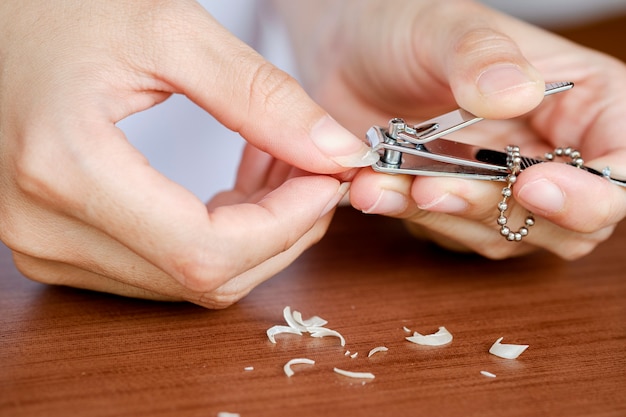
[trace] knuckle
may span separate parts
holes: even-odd
[[[224,309],[229,307],[239,301],[247,295],[250,291],[235,291],[217,290],[212,292],[202,294],[195,303],[197,303],[211,309]]]
[[[225,255],[221,256],[210,256],[202,249],[192,250],[187,248],[182,253],[176,254],[171,258],[175,260],[174,270],[176,275],[182,278],[183,285],[191,291],[204,293],[213,291],[229,279],[235,275],[237,265],[231,257]]]
[[[66,159],[72,155],[65,155],[65,163],[60,165],[59,151],[55,147],[49,136],[45,134],[34,133],[25,138],[19,149],[13,153],[12,165],[13,189],[28,200],[35,200],[44,201],[48,204],[60,205],[65,199],[66,190],[71,189],[73,179],[65,171],[70,162]]]
[[[491,260],[498,261],[504,260],[510,258],[519,254],[519,245],[516,243],[507,242],[510,244],[503,244],[501,238],[497,239],[498,240],[492,239],[486,244],[481,245],[476,247],[475,249],[479,255]]]
[[[13,259],[16,269],[24,276],[34,281],[44,284],[53,285],[57,285],[61,283],[61,281],[57,275],[50,269],[45,267],[39,259],[13,251]]]
[[[556,254],[567,261],[571,261],[579,259],[590,253],[598,244],[591,242],[585,241],[583,242],[577,242],[569,244],[560,245],[558,249],[556,250]]]
[[[517,48],[510,38],[501,33],[488,28],[477,28],[465,32],[459,35],[454,46],[455,51],[463,55],[470,54],[479,54],[484,57],[493,52],[509,54]]]
[[[249,86],[249,107],[248,112],[250,115],[255,114],[263,114],[270,113],[287,105],[296,105],[295,100],[291,99],[294,88],[298,88],[297,83],[290,75],[266,61],[261,61],[251,75]]]
[[[14,159],[15,181],[15,185],[19,190],[28,195],[43,195],[50,185],[45,174],[45,168],[46,164],[34,154],[27,152],[23,152]]]

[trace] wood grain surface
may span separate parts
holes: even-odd
[[[476,256],[449,253],[408,236],[399,222],[341,209],[327,237],[281,274],[262,285],[234,307],[212,312],[192,305],[148,302],[65,288],[48,287],[25,280],[14,270],[6,247],[0,251],[2,278],[0,282],[0,416],[215,416],[222,411],[236,412],[243,416],[626,416],[626,291],[625,266],[626,225],[622,225],[613,238],[587,258],[568,263],[545,253],[495,263]],[[328,320],[327,327],[339,331],[347,340],[344,348],[336,337],[314,338],[307,335],[279,335],[273,345],[264,332],[273,325],[285,324],[281,311],[287,304],[307,317],[316,314]],[[424,347],[407,342],[405,327],[421,333],[433,333],[443,325],[455,336],[451,344],[440,347]],[[501,336],[505,342],[531,345],[517,360],[500,359],[488,353],[489,346]],[[283,365],[292,358],[312,358],[316,364],[294,366],[295,376],[284,375]],[[333,368],[374,373],[375,380],[351,379],[333,372]],[[367,357],[368,350],[383,345],[390,350]],[[496,379],[480,375],[482,370],[495,373]],[[359,352],[355,359],[344,354]]]
[[[255,290],[246,298],[227,310],[209,311],[192,305],[149,302],[60,287],[49,287],[26,280],[15,270],[8,249],[0,246],[0,417],[71,416],[216,416],[223,410],[247,416],[585,416],[626,416],[626,224],[622,223],[612,239],[582,260],[567,262],[545,253],[504,261],[491,261],[475,256],[450,253],[409,237],[399,222],[340,209],[326,238],[284,271]],[[279,335],[276,344],[270,343],[265,333],[270,326],[284,323],[281,310],[288,305],[307,316],[318,315],[328,320],[327,327],[339,331],[347,340],[344,348],[335,337],[313,338],[307,335]],[[568,30],[567,36],[625,59],[623,38],[626,19],[617,18],[602,25]],[[440,347],[419,346],[406,341],[405,327],[425,334],[433,332],[445,325],[455,337],[451,344]],[[506,342],[531,345],[517,360],[501,359],[487,353],[490,346],[500,336]],[[316,364],[294,366],[295,375],[290,378],[283,373],[283,364],[296,357],[312,358]],[[351,379],[333,372],[333,367],[375,374],[375,380]],[[390,350],[367,357],[368,350],[382,344]],[[480,375],[482,370],[496,374],[495,379]],[[355,359],[345,355],[347,350],[358,355]]]

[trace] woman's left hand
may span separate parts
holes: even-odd
[[[559,146],[571,146],[581,152],[586,164],[599,170],[610,165],[614,177],[626,178],[626,141],[622,140],[626,126],[626,66],[618,60],[575,44],[555,35],[470,1],[447,1],[429,0],[394,2],[392,8],[386,1],[344,1],[340,10],[320,3],[298,11],[286,4],[280,4],[294,26],[299,25],[298,12],[309,16],[308,32],[325,35],[295,37],[305,83],[318,101],[339,121],[354,132],[362,135],[372,125],[386,125],[390,118],[398,116],[414,124],[459,107],[487,119],[515,119],[483,121],[456,134],[452,139],[502,150],[509,144],[518,145],[525,156],[541,155]],[[450,249],[474,251],[491,258],[503,258],[520,255],[539,249],[547,249],[566,259],[574,259],[585,255],[610,236],[617,223],[626,216],[626,191],[602,178],[564,164],[551,163],[534,166],[522,171],[514,188],[514,199],[507,212],[512,230],[523,223],[528,211],[534,213],[536,223],[522,242],[508,243],[500,233],[496,222],[503,183],[440,177],[419,177],[379,174],[368,168],[361,170],[353,181],[350,194],[352,205],[365,212],[403,218],[416,234],[429,238]],[[543,102],[544,81],[574,81],[576,88],[550,97]]]

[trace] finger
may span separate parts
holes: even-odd
[[[82,266],[76,267],[65,263],[36,258],[20,254],[15,257],[18,267],[25,275],[42,282],[108,292],[120,295],[168,301],[187,300],[212,308],[226,307],[247,294],[253,287],[276,273],[322,236],[330,220],[331,214],[327,214],[285,251],[247,272],[241,277],[235,277],[233,282],[206,294],[191,291],[178,283],[162,271],[131,252],[124,246],[102,234],[97,232],[82,236],[77,240],[66,241],[68,236],[78,236],[79,227],[71,220],[66,220],[71,224],[60,222],[51,228],[48,219],[44,220],[49,226],[40,228],[45,230],[45,239],[40,239],[32,246],[26,243],[30,251],[35,247],[63,248],[65,260]],[[45,255],[58,259],[63,257],[48,251]],[[36,215],[28,218],[28,223],[36,223]],[[93,268],[94,272],[82,268]]]
[[[502,199],[503,184],[498,184],[487,181],[471,181],[459,179],[437,178],[416,178],[412,186],[411,195],[415,200],[418,207],[433,214],[441,214],[445,217],[422,216],[417,218],[413,215],[407,217],[450,239],[454,239],[458,242],[488,257],[499,259],[528,252],[528,248],[515,244],[518,242],[507,242],[500,232],[501,224],[497,223],[501,214],[498,204]],[[529,228],[530,232],[523,240],[524,244],[548,250],[568,259],[575,259],[587,254],[601,242],[608,238],[615,224],[602,225],[586,230],[578,230],[553,223],[550,219],[534,213],[535,224]],[[507,219],[506,225],[514,232],[525,226],[525,219],[529,215],[528,210],[512,198],[507,201],[509,207],[504,214]],[[433,219],[440,219],[440,225]],[[525,170],[520,178],[526,175]]]
[[[276,159],[270,155],[249,144],[245,146],[240,163],[235,184],[232,190],[227,190],[216,195],[207,203],[207,209],[212,210],[220,206],[247,202],[256,202],[263,196],[277,188],[289,178],[293,170],[292,166]]]
[[[472,251],[491,258],[498,259],[527,253],[533,249],[532,245],[520,244],[513,246],[502,245],[502,237],[499,233],[495,221],[497,217],[496,206],[497,191],[492,187],[486,187],[487,194],[494,198],[494,204],[488,206],[492,209],[485,210],[485,196],[477,198],[481,202],[472,207],[473,202],[466,198],[474,182],[454,179],[418,177],[398,175],[394,176],[384,175],[368,170],[361,170],[352,184],[350,195],[352,206],[367,213],[381,214],[404,219],[411,232],[418,237],[428,239],[447,249],[458,251]],[[478,219],[463,217],[472,215]],[[483,222],[487,217],[488,223]]]
[[[487,258],[497,260],[526,255],[540,249],[526,241],[522,242],[505,242],[504,238],[500,235],[494,225],[488,225],[461,217],[438,212],[423,212],[418,216],[411,216],[404,219],[404,223],[411,234],[421,239],[425,239],[433,242],[445,249],[465,253],[469,252],[478,254]]]
[[[165,273],[109,239],[108,241],[98,240],[96,235],[78,242],[63,242],[66,250],[74,254],[81,250],[81,257],[70,258],[73,264],[38,258],[14,251],[13,256],[16,267],[25,276],[35,281],[51,285],[61,285],[114,294],[122,296],[162,301],[189,301],[208,308],[225,308],[240,300],[255,287],[277,273],[323,236],[332,218],[332,213],[328,213],[319,221],[293,245],[284,251],[257,266],[232,279],[216,289],[206,292],[196,292],[182,286]],[[105,258],[101,257],[106,248],[111,245],[117,248],[115,252],[108,250]],[[134,271],[130,278],[125,272],[129,270]],[[92,268],[98,272],[83,268]]]
[[[233,278],[214,290],[209,292],[205,292],[199,297],[188,300],[209,308],[225,308],[240,300],[261,283],[274,276],[286,266],[290,264],[307,249],[320,240],[328,228],[334,209],[324,216],[306,233],[286,250],[267,260],[255,267]]]
[[[530,230],[529,234],[520,241],[510,241],[500,234],[494,222],[490,225],[457,216],[433,212],[428,212],[403,219],[409,231],[421,239],[428,239],[449,250],[464,252],[471,251],[491,259],[499,260],[525,255],[541,249],[551,252],[562,258],[570,260],[577,259],[589,253],[612,234],[614,227],[610,227],[588,234],[577,233],[557,226],[544,219],[538,219],[535,225]],[[513,211],[509,217],[509,223],[513,229],[517,230],[514,225],[524,226],[525,212]]]
[[[353,179],[350,189],[350,202],[353,207],[365,213],[372,214],[378,214],[402,217],[415,210],[415,205],[410,198],[410,191],[413,177],[406,175],[387,175],[374,172],[372,169],[361,169]]]
[[[157,293],[141,287],[134,286],[118,280],[68,264],[34,257],[24,254],[13,252],[14,263],[20,272],[25,276],[35,281],[51,285],[60,285],[113,294],[128,297],[164,301],[183,301],[181,296],[165,295],[165,290],[162,286]],[[150,281],[154,282],[156,277],[152,276]]]
[[[602,178],[565,164],[547,163],[526,169],[519,177],[519,181],[514,188],[514,194],[519,203],[538,215],[562,227],[583,233],[591,233],[615,225],[626,216],[626,190]]]
[[[336,173],[345,171],[347,167],[367,166],[376,161],[378,156],[358,138],[350,133],[336,122],[304,92],[295,79],[271,64],[221,26],[196,3],[185,3],[185,9],[176,1],[174,10],[160,9],[156,22],[172,22],[171,14],[178,16],[177,41],[185,45],[184,49],[172,48],[172,39],[163,39],[161,47],[153,51],[152,61],[169,83],[193,100],[231,129],[240,133],[251,143],[276,157],[308,171],[322,173]],[[157,39],[162,39],[161,28],[156,27]],[[188,25],[191,15],[195,24]]]
[[[441,16],[430,19],[432,25],[431,30],[435,45],[432,49],[435,55],[433,63],[441,77],[450,85],[457,103],[463,108],[481,117],[494,119],[509,118],[528,112],[540,103],[543,97],[544,81],[541,75],[524,57],[516,42],[504,33],[507,23],[511,23],[511,19],[494,11],[490,11],[481,5],[469,2],[454,2],[442,6],[438,12]],[[438,23],[445,21],[445,26]]]
[[[285,162],[279,160],[251,145],[247,145],[244,151],[242,159],[238,170],[235,188],[245,194],[250,196],[259,193],[259,191],[269,191],[277,188],[289,178],[294,169],[292,166]]]
[[[410,231],[419,238],[431,240],[444,248],[456,251],[473,251],[489,258],[500,259],[515,255],[519,256],[534,250],[532,245],[521,244],[508,246],[502,244],[504,238],[500,235],[495,221],[497,217],[496,201],[485,210],[485,198],[480,199],[480,203],[474,206],[472,201],[468,201],[465,195],[472,186],[472,181],[437,178],[381,175],[370,170],[362,170],[352,183],[350,195],[352,205],[363,212],[381,214],[404,219]],[[494,199],[498,197],[497,192],[493,187],[487,187],[488,193]],[[464,217],[472,215],[480,219]]]
[[[508,242],[500,232],[498,203],[502,200],[501,191],[504,185],[485,181],[470,181],[462,179],[434,177],[414,177],[381,175],[371,171],[359,173],[351,188],[351,200],[353,205],[363,211],[398,217],[421,227],[421,233],[444,247],[455,250],[470,250],[493,259],[501,259],[525,254],[538,249],[545,249],[567,259],[576,259],[588,253],[600,243],[609,237],[613,226],[608,226],[589,231],[570,230],[552,223],[548,220],[535,215],[535,224],[522,242]],[[507,226],[515,231],[524,226],[528,211],[513,200],[509,200],[508,219]]]

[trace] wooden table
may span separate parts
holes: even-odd
[[[476,256],[452,254],[410,237],[398,221],[359,214],[348,208],[341,209],[327,236],[289,268],[261,286],[232,308],[214,312],[191,305],[140,301],[67,288],[50,287],[27,281],[13,268],[7,248],[0,249],[0,416],[215,416],[222,410],[246,416],[626,416],[626,286],[625,269],[626,223],[621,226],[613,238],[588,257],[568,263],[546,253],[496,263]],[[306,316],[319,315],[347,339],[344,348],[337,337],[313,338],[307,335],[278,335],[276,345],[267,340],[266,329],[283,323],[282,310],[287,305]],[[426,347],[407,342],[405,327],[423,333],[433,333],[443,325],[455,336],[451,344],[440,347]],[[505,343],[530,344],[528,350],[515,360],[502,359],[487,353],[492,343],[502,335]],[[282,367],[289,359],[301,357],[313,359],[316,364],[294,366],[295,375],[287,378]],[[351,379],[333,372],[333,367],[375,374],[375,380]],[[383,345],[390,350],[367,357],[368,350]],[[496,379],[480,375],[483,370],[495,373]],[[345,355],[346,350],[359,355],[354,358]]]
[[[398,221],[359,214],[342,208],[326,238],[287,269],[231,308],[213,312],[192,305],[148,302],[65,288],[48,287],[25,280],[14,268],[8,249],[0,245],[0,417],[76,416],[215,416],[222,411],[237,412],[243,416],[569,416],[626,416],[626,224],[622,224],[611,240],[583,259],[568,263],[546,253],[497,262],[467,255],[451,254],[409,237]],[[264,334],[272,325],[283,324],[282,309],[288,305],[307,316],[317,314],[329,321],[327,327],[339,331],[347,340],[344,348],[337,339],[282,334],[273,345]],[[626,18],[618,17],[600,24],[564,32],[570,38],[626,59],[623,37]],[[455,335],[452,343],[442,347],[422,347],[406,341],[406,328],[424,333],[432,333],[444,325]],[[502,359],[487,353],[492,343],[503,335],[505,342],[531,345],[517,360]],[[294,367],[296,374],[290,378],[283,373],[283,364],[296,356],[314,359],[316,364]],[[333,373],[333,368],[374,373],[374,381],[355,380]],[[367,358],[367,351],[382,344],[390,350]],[[496,379],[480,375],[482,370],[495,373]],[[358,357],[345,356],[347,349]]]

